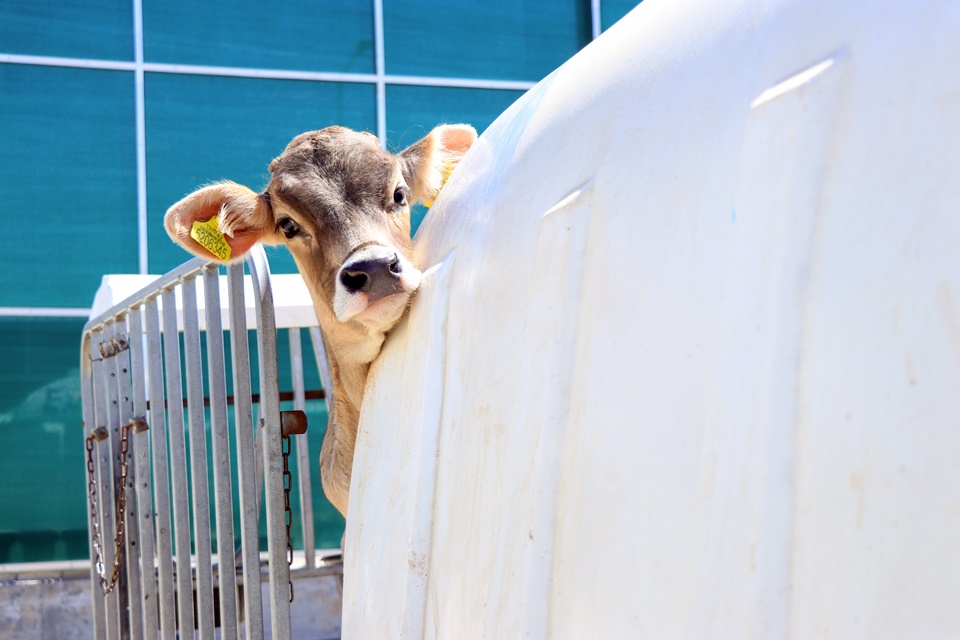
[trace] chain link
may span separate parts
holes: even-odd
[[[102,553],[102,536],[100,531],[96,505],[97,497],[93,451],[95,447],[95,438],[92,434],[86,440],[88,483],[88,491],[91,520],[93,524],[93,544],[95,555],[95,566],[104,595],[109,595],[114,589],[118,580],[122,558],[125,530],[126,488],[127,484],[128,466],[129,433],[131,426],[126,424],[121,430],[120,455],[120,487],[116,507],[116,524],[114,540],[115,548],[111,578],[107,582]]]
[[[291,540],[292,512],[290,504],[290,494],[292,486],[292,476],[289,469],[289,460],[291,449],[291,442],[289,434],[282,436],[283,484],[286,535],[287,555],[288,569],[292,566],[293,558],[293,549]],[[288,572],[288,581],[290,593],[290,602],[292,603],[294,599],[294,589]]]

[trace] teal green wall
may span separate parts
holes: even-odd
[[[80,331],[102,274],[138,272],[138,172],[134,8],[142,5],[143,94],[148,272],[164,273],[189,257],[167,239],[160,221],[168,206],[201,184],[227,178],[260,189],[268,178],[266,166],[297,133],[336,124],[377,132],[376,86],[370,76],[376,72],[373,2],[362,0],[291,0],[273,4],[248,0],[88,0],[84,2],[7,0],[0,4],[0,216],[5,226],[0,238],[0,470],[0,563],[81,558],[87,555],[83,442],[78,380]],[[430,79],[537,82],[588,43],[591,32],[590,0],[383,0],[385,73],[416,78],[385,84],[385,112],[387,147],[396,151],[416,141],[438,123],[469,122],[481,131],[522,94],[522,90],[428,86]],[[314,468],[317,541],[320,546],[338,546],[344,521],[324,499]],[[257,78],[257,71],[353,73],[352,82]],[[326,417],[322,400],[311,402],[311,459],[315,461]],[[635,5],[635,0],[601,0],[602,26],[607,28]],[[283,248],[268,251],[274,272],[292,272],[294,264]],[[150,64],[203,66],[201,75],[171,68],[151,69]],[[308,388],[320,388],[312,359],[308,357]],[[281,389],[290,390],[288,362],[281,362]],[[427,211],[419,206],[414,214],[416,227]]]

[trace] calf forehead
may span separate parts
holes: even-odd
[[[304,212],[316,215],[360,208],[366,205],[381,204],[397,170],[396,160],[380,148],[376,138],[369,134],[356,132],[340,127],[332,127],[322,130],[304,133],[296,137],[270,166],[272,176],[269,189]]]

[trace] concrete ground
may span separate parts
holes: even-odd
[[[37,563],[22,565],[0,565],[0,638],[14,640],[88,640],[93,637],[92,596],[88,562]],[[298,640],[326,640],[340,637],[341,623],[341,596],[337,573],[304,571],[295,575],[295,601],[291,604],[292,637]],[[262,588],[264,607],[265,637],[270,638],[270,618],[268,601],[268,584],[264,581]]]

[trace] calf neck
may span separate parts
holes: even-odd
[[[241,260],[255,243],[286,244],[310,292],[327,349],[332,380],[330,417],[320,456],[322,485],[329,500],[346,516],[355,443],[368,370],[381,349],[387,334],[403,315],[420,281],[420,272],[412,262],[410,207],[415,202],[433,200],[444,180],[476,138],[476,132],[467,125],[437,126],[430,134],[395,156],[381,149],[377,137],[337,126],[298,135],[269,166],[271,178],[262,193],[228,181],[201,188],[168,209],[164,226],[173,239],[194,254],[222,262]],[[217,231],[230,250],[214,250],[191,230],[203,222]]]

